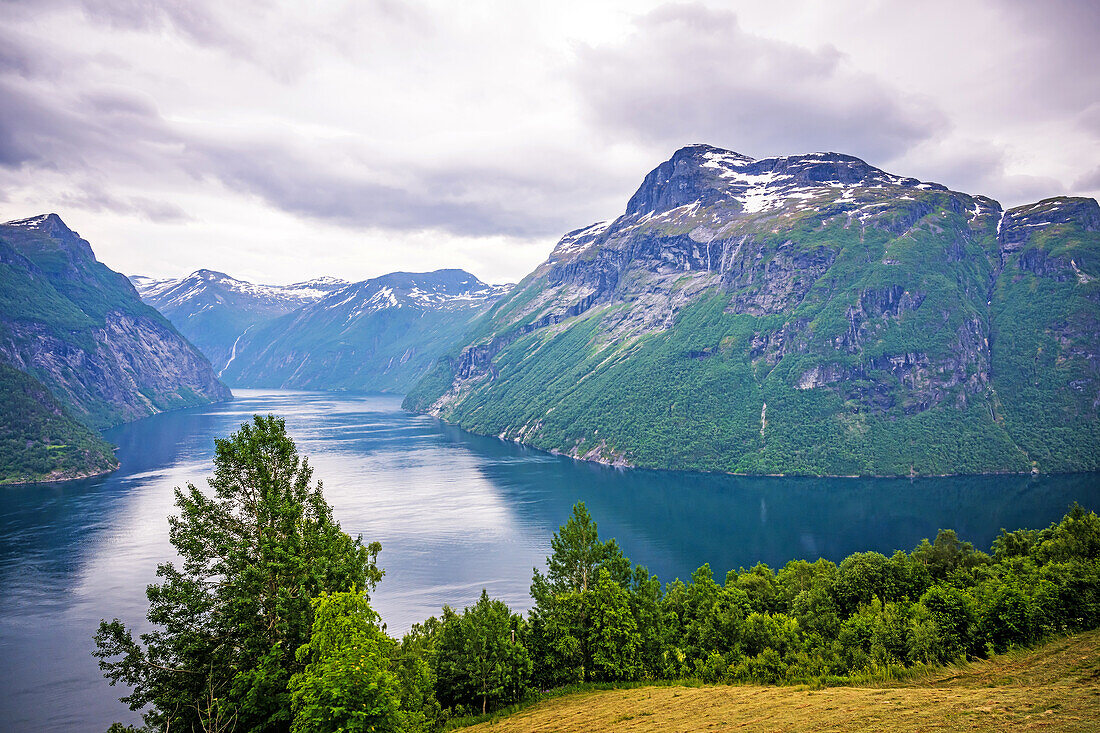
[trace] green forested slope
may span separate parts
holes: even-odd
[[[1096,417],[1100,398],[1100,250],[1100,211],[1093,200],[1058,198],[1009,211],[1002,229],[1004,269],[996,281],[991,304],[993,381],[998,393],[997,406],[1007,430],[1036,466],[1049,471],[1096,470],[1100,465],[1100,421]]]
[[[464,428],[582,457],[645,467],[761,473],[850,474],[929,474],[1100,469],[1098,296],[1100,210],[1092,199],[1063,199],[1004,212],[996,202],[884,173],[856,159],[832,154],[757,161],[697,145],[680,151],[648,176],[620,219],[566,235],[550,258],[480,321],[466,347],[452,351],[407,397],[407,408],[431,412]]]
[[[75,421],[42,384],[26,374],[0,363],[0,480],[0,484],[60,480],[94,475],[115,469],[119,466],[110,446],[92,431]]]

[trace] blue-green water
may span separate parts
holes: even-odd
[[[398,397],[242,390],[233,402],[162,415],[116,429],[108,437],[118,445],[123,469],[108,477],[70,484],[0,489],[0,730],[103,731],[113,720],[137,721],[117,699],[124,691],[106,686],[91,655],[91,638],[100,619],[118,617],[143,629],[146,584],[154,581],[156,563],[172,558],[166,519],[173,511],[173,487],[191,481],[204,486],[216,437],[228,435],[253,413],[278,413],[324,483],[324,493],[346,531],[382,542],[386,577],[372,599],[393,635],[449,604],[458,607],[473,603],[483,587],[516,609],[526,609],[532,568],[543,564],[553,532],[565,521],[575,500],[585,500],[604,537],[616,537],[628,556],[668,582],[709,561],[720,579],[728,568],[822,556],[837,561],[853,551],[909,549],[944,526],[985,550],[1001,528],[1042,527],[1058,519],[1075,499],[1089,509],[1100,509],[1100,475],[899,480],[755,478],[622,470],[583,463],[464,433],[429,418],[402,413]]]

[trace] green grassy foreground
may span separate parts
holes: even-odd
[[[508,717],[475,725],[464,730],[499,733],[649,731],[882,731],[1007,731],[1011,730],[1086,731],[1100,730],[1100,630],[1057,639],[1035,650],[1009,652],[986,660],[938,669],[920,677],[896,683],[815,689],[805,687],[739,686],[656,686],[577,693],[546,701]]]

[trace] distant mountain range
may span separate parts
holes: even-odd
[[[142,302],[127,279],[97,261],[88,242],[69,229],[55,213],[0,224],[0,362],[27,377],[5,373],[0,438],[24,443],[25,451],[10,443],[8,447],[26,458],[22,463],[29,465],[43,455],[56,457],[42,472],[12,474],[13,461],[0,461],[0,481],[41,479],[94,473],[115,459],[104,457],[104,443],[75,427],[74,420],[96,430],[170,409],[230,398],[230,391],[216,377],[207,359],[156,310]],[[71,454],[70,449],[86,445],[84,465]],[[36,400],[42,410],[30,409]],[[47,393],[52,399],[35,397]]]
[[[114,460],[87,427],[100,428],[163,410],[229,397],[224,381],[238,386],[407,392],[405,405],[478,432],[589,460],[640,467],[764,474],[895,475],[1100,470],[1100,206],[1092,199],[1058,197],[1007,210],[991,199],[888,173],[850,156],[826,153],[758,159],[698,144],[683,148],[648,174],[620,217],[568,232],[543,264],[514,287],[486,285],[468,272],[393,273],[355,284],[327,277],[286,286],[256,285],[205,269],[175,281],[121,276],[96,261],[89,245],[52,214],[0,225],[0,366],[6,408],[0,415],[0,446],[12,467],[0,480],[88,475]]]
[[[821,153],[756,160],[724,149],[698,145],[681,149],[647,175],[621,217],[566,233],[547,260],[492,307],[461,345],[448,352],[406,398],[407,408],[431,413],[472,431],[588,459],[621,465],[766,474],[903,475],[1100,470],[1100,208],[1095,200],[1060,197],[1005,211],[995,200],[888,173],[848,155]]]
[[[461,339],[474,321],[508,290],[508,286],[488,286],[466,271],[451,269],[425,273],[393,273],[351,285],[309,305],[247,331],[241,337],[222,377],[231,384],[264,387],[370,390],[404,393],[425,374],[437,358]]]
[[[267,321],[318,300],[346,286],[347,282],[334,278],[321,278],[285,286],[259,285],[236,279],[216,271],[201,269],[182,279],[159,279],[131,275],[130,280],[144,301],[154,307],[176,325],[179,330],[209,358],[216,370],[221,371],[231,357],[233,343],[245,331],[261,322]]]
[[[162,312],[209,357],[224,381],[242,387],[338,389],[404,392],[425,373],[437,357],[463,336],[473,321],[510,288],[485,284],[468,272],[453,269],[424,273],[392,273],[356,284],[329,277],[286,286],[257,285],[209,270],[200,270],[180,280],[156,280],[139,276],[130,277],[144,300]]]

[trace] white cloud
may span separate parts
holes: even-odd
[[[204,266],[275,283],[323,273],[358,279],[392,270],[462,266],[486,280],[517,280],[543,258],[561,233],[619,213],[645,173],[683,144],[703,141],[759,156],[830,148],[865,158],[876,165],[1015,203],[1068,191],[1096,193],[1099,125],[1094,9],[1060,2],[1041,12],[1024,2],[885,4],[797,2],[780,8],[754,0],[736,3],[736,15],[720,4],[668,5],[652,2],[467,3],[374,1],[300,4],[287,1],[9,0],[0,42],[0,216],[12,219],[54,209],[89,238],[103,259],[121,271],[174,276]]]

